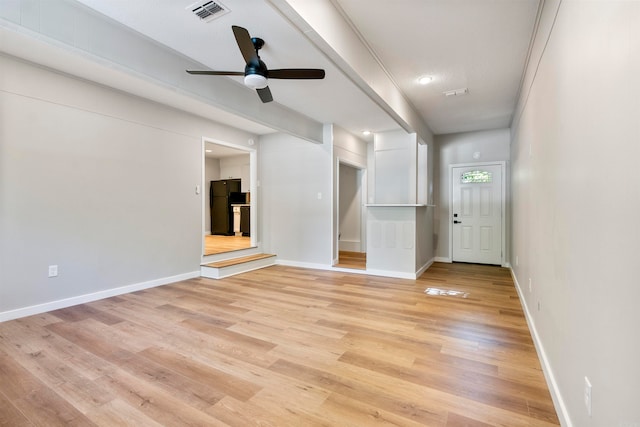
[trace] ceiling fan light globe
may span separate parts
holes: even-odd
[[[255,89],[262,89],[268,86],[267,78],[261,75],[257,74],[249,74],[244,77],[244,82],[246,86]]]

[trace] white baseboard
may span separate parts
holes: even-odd
[[[193,278],[200,277],[200,270],[188,273],[182,274],[119,287],[59,300],[12,310],[0,312],[0,322],[16,319],[72,306],[115,296],[150,288]]]
[[[357,240],[340,240],[339,243],[339,250],[343,251],[358,252],[362,252],[362,250],[361,241]]]
[[[434,262],[436,258],[432,258],[423,265],[416,273],[416,278],[420,277]]]
[[[453,263],[452,262],[451,258],[447,257],[435,257],[434,260],[434,262],[451,263]]]
[[[537,331],[534,320],[526,303],[522,289],[512,268],[509,267],[525,316],[541,365],[559,420],[562,427],[573,427],[568,411],[549,361]]]
[[[367,269],[365,272],[366,274],[371,275],[387,277],[406,279],[411,279],[416,280],[416,273],[407,273],[395,271],[383,270],[377,270]]]
[[[333,271],[346,272],[355,274],[359,274],[406,279],[415,279],[430,267],[434,260],[428,261],[422,268],[418,270],[419,274],[415,273],[405,273],[396,271],[369,269],[364,270],[336,267],[324,264],[306,263],[302,262],[277,259],[276,264],[278,265],[314,269]]]
[[[311,269],[328,270],[332,270],[332,267],[330,265],[313,263],[302,262],[296,261],[276,259],[276,265],[280,265],[294,267],[307,268]]]

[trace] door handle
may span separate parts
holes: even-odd
[[[453,223],[456,224],[460,224],[463,222],[461,221],[454,220]]]

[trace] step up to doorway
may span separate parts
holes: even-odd
[[[218,279],[262,268],[273,265],[275,265],[276,255],[260,253],[246,256],[222,260],[201,265],[201,276],[204,277]]]

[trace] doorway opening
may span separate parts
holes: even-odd
[[[202,252],[204,256],[230,252],[256,247],[257,237],[257,204],[255,200],[256,154],[256,150],[251,148],[214,140],[203,138],[203,236]]]
[[[338,160],[337,164],[338,168],[337,220],[336,228],[337,232],[338,258],[335,267],[366,270],[366,214],[365,210],[366,186],[366,169]]]

